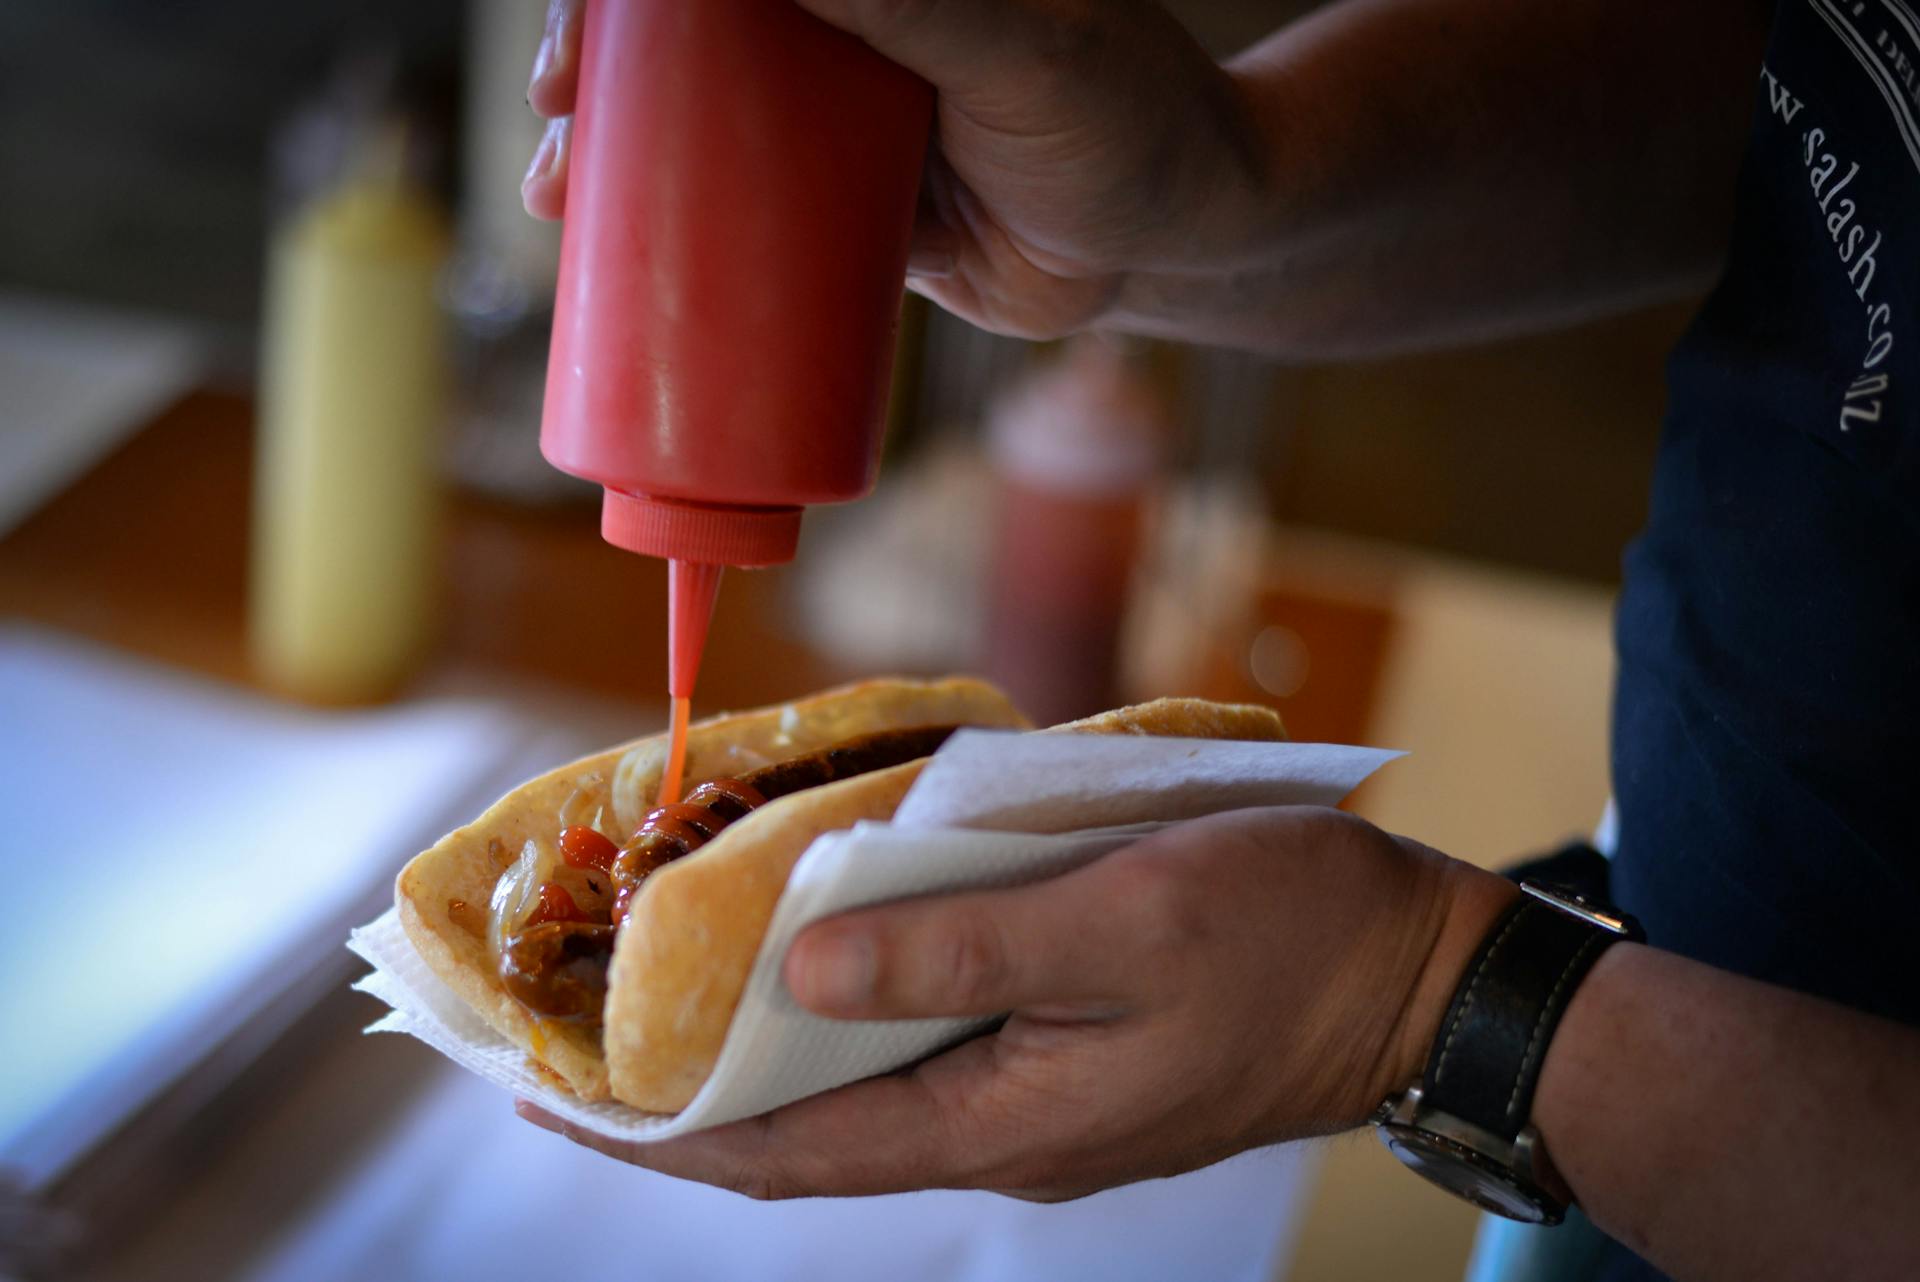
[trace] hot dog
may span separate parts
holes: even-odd
[[[939,682],[869,681],[787,705],[703,721],[690,734],[685,801],[651,809],[664,752],[657,737],[574,762],[525,785],[409,863],[395,886],[400,919],[421,956],[464,1001],[576,1094],[658,1112],[682,1109],[710,1074],[787,875],[816,835],[891,815],[935,747],[957,726],[1027,727],[1007,698],[981,681],[954,679]],[[1284,737],[1277,716],[1267,709],[1165,699],[1058,728],[1071,731],[1268,739]]]

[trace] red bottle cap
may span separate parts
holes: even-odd
[[[796,550],[802,512],[800,507],[741,507],[705,504],[627,493],[609,488],[605,492],[601,530],[606,541],[631,551],[671,560],[746,567],[770,566],[792,561]]]

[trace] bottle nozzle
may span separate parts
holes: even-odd
[[[688,699],[692,696],[724,566],[719,564],[675,559],[669,563],[669,694],[676,699]]]

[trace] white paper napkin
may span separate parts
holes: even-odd
[[[914,895],[1022,884],[1067,872],[1171,822],[1248,806],[1335,803],[1397,752],[1332,745],[962,731],[940,750],[889,823],[866,823],[818,838],[799,861],[774,914],[713,1074],[688,1108],[671,1116],[647,1114],[619,1104],[582,1102],[529,1070],[523,1053],[491,1029],[436,977],[414,951],[392,911],[353,933],[348,945],[375,968],[358,986],[394,1008],[368,1030],[408,1032],[486,1078],[581,1126],[624,1140],[662,1139],[764,1112],[799,1098],[911,1063],[991,1024],[992,1020],[833,1021],[804,1012],[787,994],[779,974],[788,945],[804,926],[835,913]]]

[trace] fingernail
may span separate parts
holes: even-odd
[[[915,248],[910,253],[907,265],[908,275],[927,277],[943,277],[951,275],[955,266],[955,255],[950,251],[928,248]]]
[[[546,75],[550,69],[554,55],[554,41],[552,35],[548,34],[542,38],[536,53],[529,82],[529,97],[533,89]]]
[[[804,1004],[814,1008],[851,1009],[860,1007],[870,999],[874,987],[876,964],[872,943],[865,935],[838,934],[813,942],[803,953],[800,971],[804,993],[796,994]]]
[[[543,134],[522,184],[523,188],[551,172],[556,160],[558,148],[558,129],[560,121],[549,122]]]

